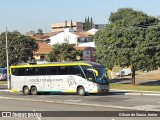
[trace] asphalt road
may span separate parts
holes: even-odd
[[[51,94],[45,95],[37,95],[33,96],[33,95],[28,96],[21,93],[16,93],[0,91],[0,111],[52,111],[106,111],[107,115],[107,111],[111,111],[116,112],[116,111],[120,112],[127,111],[160,111],[160,97],[158,96],[128,95],[112,95],[114,94],[106,95],[87,96],[71,95],[64,94],[62,95],[49,95]],[[136,119],[143,120],[149,120],[152,118],[150,117],[143,117],[139,118],[135,117],[86,117],[85,120],[115,120],[138,120]],[[57,117],[52,118],[52,117],[48,118],[44,117],[40,118],[41,117],[37,117],[33,118],[24,118],[27,120],[48,120],[59,119],[57,120],[70,119],[74,119],[75,120],[75,118],[65,117]],[[80,120],[84,117],[76,117],[77,120]],[[12,119],[19,120],[23,118],[10,118],[12,120]],[[0,118],[0,120],[8,120],[8,118]],[[160,118],[155,117],[151,119],[157,120],[156,119],[158,120]]]
[[[52,111],[53,114],[55,114],[54,111],[99,111],[106,111],[106,115],[107,113],[107,111],[111,111],[116,112],[118,109],[118,113],[117,114],[121,113],[125,113],[126,110],[121,109],[110,108],[102,107],[84,106],[79,105],[61,104],[52,103],[44,102],[40,102],[28,101],[22,100],[24,101],[14,100],[0,99],[0,111],[25,111],[23,112],[28,111],[39,113],[42,113],[39,111]],[[84,117],[43,117],[37,116],[39,117],[25,118],[21,118],[17,117],[13,118],[0,118],[2,120],[10,120],[8,119],[15,120],[22,120],[20,119],[27,120],[75,120],[75,119],[79,120],[84,119]],[[146,117],[139,118],[137,117],[86,117],[85,116],[85,120],[126,120],[138,120],[136,119],[142,120],[146,120]],[[156,120],[156,119],[158,120],[158,118],[152,118],[152,119]],[[151,119],[151,117],[150,118],[147,119]]]
[[[137,110],[160,111],[160,96],[156,96],[138,95],[128,95],[114,94],[114,92],[113,92],[109,95],[94,95],[84,96],[65,94],[60,94],[36,95],[25,95],[21,93],[3,92],[2,90],[0,93],[0,99],[9,99],[21,101],[28,101],[52,103],[71,104],[84,106],[88,105],[90,106],[107,107],[119,109],[132,110]]]

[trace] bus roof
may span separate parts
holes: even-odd
[[[32,67],[38,67],[53,66],[61,66],[68,65],[66,66],[80,65],[90,66],[94,66],[101,65],[99,63],[88,61],[76,61],[74,62],[51,62],[40,64],[27,64],[11,66],[11,68],[17,68]]]

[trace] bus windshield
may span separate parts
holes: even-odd
[[[109,80],[108,75],[106,71],[105,67],[101,66],[96,66],[94,67],[98,72],[98,76],[96,76],[96,80],[99,84],[108,85],[109,84]]]

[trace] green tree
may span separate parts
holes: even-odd
[[[18,64],[16,63],[26,62],[32,58],[33,56],[33,51],[36,51],[37,49],[37,45],[34,41],[34,40],[29,37],[19,34],[13,32],[9,32],[7,36],[8,36],[8,43],[9,59],[9,65]],[[6,65],[6,48],[5,50],[6,38],[5,33],[2,33],[0,36],[0,45],[1,49],[0,54],[1,58],[0,56],[0,65],[1,67],[5,67]]]
[[[94,39],[97,48],[96,55],[97,59],[99,62],[104,64],[112,69],[114,65],[119,65],[123,67],[127,67],[131,66],[132,72],[132,77],[131,84],[135,84],[135,71],[138,70],[149,71],[157,69],[160,65],[160,31],[159,20],[144,13],[140,11],[136,11],[132,9],[128,8],[124,8],[120,9],[116,12],[111,14],[109,19],[110,23],[106,27],[95,34]]]
[[[85,17],[84,29],[85,31],[89,30],[93,28],[93,21],[92,16],[90,19],[89,17],[87,18]]]
[[[71,19],[71,28],[73,28],[73,23]]]
[[[55,44],[53,47],[52,51],[48,54],[47,59],[47,61],[51,62],[55,61],[54,62],[71,61],[76,61],[76,57],[81,56],[82,56],[82,51],[79,51],[74,48],[74,46],[66,43],[62,43],[64,44]]]
[[[90,28],[90,20],[88,16],[87,21],[86,30],[89,30]]]
[[[67,28],[67,20],[65,20],[65,28]]]
[[[39,35],[43,35],[43,30],[39,28],[40,29],[38,29],[36,34]]]
[[[94,28],[93,27],[93,20],[91,16],[90,21],[90,29]]]
[[[84,29],[86,32],[87,30],[87,18],[85,17]]]

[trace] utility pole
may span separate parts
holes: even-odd
[[[11,89],[11,82],[9,76],[9,65],[8,52],[8,32],[6,27],[6,57],[7,71],[7,79],[8,85],[8,89]]]

